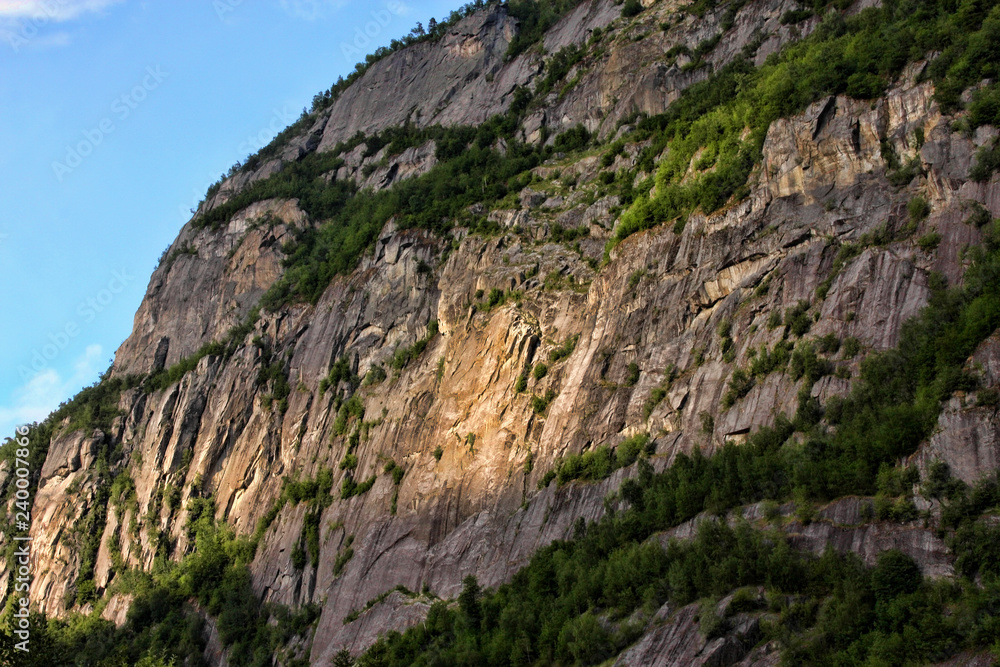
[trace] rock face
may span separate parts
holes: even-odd
[[[516,21],[508,16],[505,9],[499,7],[466,18],[453,27],[440,42],[425,42],[395,53],[373,65],[357,83],[344,92],[329,111],[319,150],[328,150],[360,131],[368,135],[384,128],[402,125],[409,119],[422,125],[447,124],[475,125],[509,107],[514,87],[526,83],[532,73],[530,60],[524,58],[512,66],[504,67],[504,55],[510,42],[516,34]]]
[[[967,483],[971,484],[1000,468],[1000,416],[996,402],[986,399],[1000,387],[1000,337],[995,332],[968,361],[967,369],[979,377],[981,387],[971,395],[957,396],[949,400],[938,420],[938,429],[926,444],[914,457],[919,465],[925,470],[933,461],[942,461],[948,465],[952,474]]]
[[[699,611],[698,605],[689,605],[675,612],[666,605],[657,612],[656,619],[662,622],[659,627],[648,633],[634,646],[622,654],[614,664],[618,667],[629,667],[635,665],[654,667],[665,667],[677,665],[715,666],[735,664],[746,652],[746,646],[753,646],[759,636],[759,624],[756,619],[735,618],[736,627],[731,636],[719,637],[709,640],[701,632],[698,621]]]
[[[453,597],[470,572],[486,587],[506,581],[542,545],[571,536],[577,519],[597,520],[629,469],[599,483],[536,488],[559,456],[647,431],[656,438],[655,464],[662,469],[678,453],[744,439],[750,431],[794,410],[801,383],[780,372],[766,377],[727,410],[722,401],[733,370],[786,334],[769,316],[810,302],[810,336],[856,337],[865,351],[895,345],[902,324],[927,302],[931,270],[956,279],[962,272],[961,249],[980,235],[966,220],[971,200],[1000,215],[1000,183],[974,184],[967,177],[976,142],[953,131],[915,67],[876,103],[833,96],[769,128],[762,165],[747,199],[711,215],[693,214],[679,234],[666,225],[626,238],[598,272],[592,267],[614,225],[616,198],[591,201],[571,186],[560,192],[523,191],[519,207],[487,213],[510,234],[489,238],[458,233],[454,244],[428,233],[387,227],[353,273],[335,278],[318,301],[263,314],[231,356],[208,355],[178,382],[156,392],[125,391],[111,433],[60,433],[52,443],[35,503],[33,603],[54,617],[69,610],[80,565],[70,528],[95,501],[95,444],[120,446],[136,488],[137,513],[109,509],[93,577],[100,593],[113,581],[113,546],[128,564],[149,568],[154,556],[153,529],[164,531],[184,554],[187,499],[212,494],[219,518],[248,535],[281,493],[283,477],[310,478],[331,467],[339,490],[347,439],[337,425],[339,403],[321,384],[339,358],[361,377],[380,366],[389,376],[359,389],[366,425],[357,445],[355,479],[376,478],[370,492],[334,502],[320,516],[320,564],[296,569],[292,559],[307,507],[286,505],[264,535],[251,568],[255,589],[266,602],[323,605],[312,643],[311,664],[325,666],[342,646],[357,652],[387,630],[405,628],[425,615],[427,604],[395,592],[345,625],[344,617],[397,586]],[[515,86],[537,83],[541,56],[532,51],[506,62],[503,55],[518,26],[500,7],[460,21],[440,42],[417,44],[379,61],[274,162],[230,179],[204,210],[305,152],[329,150],[350,136],[405,123],[476,124],[508,107]],[[146,373],[174,365],[239,324],[282,272],[283,246],[293,229],[312,224],[294,200],[255,203],[216,232],[187,225],[153,276],[129,338],[116,353],[113,376]],[[672,44],[696,45],[716,33],[724,8],[659,29],[676,5],[665,1],[635,20],[624,20],[611,0],[591,0],[564,18],[544,39],[549,52],[586,41],[597,28],[618,34],[600,60],[521,128],[528,140],[580,123],[606,137],[634,112],[657,113],[707,72],[662,59]],[[617,665],[775,664],[775,652],[753,646],[757,619],[739,617],[735,632],[707,641],[698,633],[695,608],[661,609],[661,621]],[[827,542],[870,559],[889,545],[910,551],[933,576],[948,576],[951,566],[944,544],[924,529],[844,520],[855,509],[833,509],[829,519],[787,527],[795,543],[818,552]],[[997,409],[953,398],[935,435],[917,456],[922,464],[940,457],[969,482],[997,466]],[[778,19],[794,2],[755,0],[735,14],[733,36],[706,56],[719,67],[757,38],[759,59],[815,25],[782,26]],[[336,177],[380,189],[428,170],[436,151],[425,145],[382,164],[383,156],[348,155]],[[903,227],[907,201],[920,192],[932,210],[910,239],[864,248],[833,277],[822,300],[816,290],[830,275],[839,242],[858,242],[884,224]],[[291,390],[285,410],[275,405],[257,376],[266,350],[283,362]],[[927,176],[893,188],[886,179],[885,146],[920,161]],[[822,398],[847,392],[860,359],[835,356],[837,372],[812,388]],[[989,388],[1000,378],[1000,339],[993,337],[970,362]],[[411,363],[393,370],[393,355],[425,337],[433,320],[441,331]],[[599,163],[592,157],[558,169],[583,184],[596,178]],[[576,248],[551,240],[556,225],[591,231]],[[486,309],[481,296],[492,289],[521,291],[521,299]],[[548,374],[518,392],[517,381],[540,360],[549,364]],[[942,235],[937,252],[922,252],[912,240],[933,229]],[[736,356],[727,361],[718,327],[728,320]],[[118,597],[105,613],[120,622],[129,601]],[[382,469],[389,460],[406,471],[399,485]],[[556,393],[545,411],[533,411],[531,397]],[[168,487],[181,490],[174,509],[158,501]],[[663,401],[648,401],[669,375],[674,378]],[[615,165],[635,164],[638,147],[628,147]],[[567,357],[551,362],[549,353],[574,340]],[[215,635],[212,664],[225,661]],[[926,139],[918,151],[912,138],[918,127]],[[352,538],[353,558],[337,564]],[[543,180],[552,176],[551,164],[535,170]]]

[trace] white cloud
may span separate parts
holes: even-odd
[[[68,46],[72,42],[69,33],[63,31],[50,34],[45,34],[53,25],[69,21],[88,13],[98,12],[126,0],[0,0],[0,41],[5,42],[17,53],[24,49],[41,50]]]
[[[0,441],[14,433],[14,429],[19,425],[43,420],[62,402],[68,399],[83,387],[93,383],[98,377],[100,370],[100,360],[103,351],[100,345],[95,344],[87,347],[83,355],[74,362],[72,375],[66,378],[54,369],[48,369],[38,374],[13,392],[11,403],[7,405],[0,405]]]
[[[73,19],[83,14],[102,10],[125,0],[0,0],[0,17],[11,19],[29,19],[39,21],[49,21],[60,22]]]
[[[281,0],[281,6],[290,14],[294,17],[305,20],[310,21],[325,17],[331,11],[335,11],[341,8],[347,4],[347,0]]]

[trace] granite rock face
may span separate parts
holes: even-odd
[[[532,64],[525,58],[505,68],[504,58],[508,45],[516,34],[516,21],[507,15],[505,9],[499,7],[469,17],[459,22],[438,42],[424,42],[393,54],[374,64],[358,82],[343,93],[330,109],[318,150],[328,150],[360,131],[369,134],[385,128],[402,125],[409,119],[424,125],[475,125],[509,107],[515,87],[526,83],[532,73]]]
[[[976,392],[950,398],[938,420],[938,428],[931,438],[913,457],[924,471],[935,461],[941,461],[947,464],[952,474],[968,484],[973,484],[1000,468],[1000,410],[995,399],[1000,380],[1000,337],[996,333],[983,343],[967,364],[967,370],[979,378],[980,385]]]
[[[36,577],[31,600],[55,617],[70,610],[80,561],[71,528],[95,501],[94,452],[98,444],[121,447],[136,489],[137,513],[109,509],[94,573],[99,594],[114,581],[113,546],[130,565],[148,568],[153,563],[155,529],[176,542],[176,559],[188,549],[185,508],[190,497],[213,495],[218,518],[249,535],[281,493],[283,477],[306,479],[329,467],[339,490],[347,438],[337,429],[338,403],[320,384],[339,358],[361,377],[380,366],[388,377],[359,388],[366,428],[357,445],[355,480],[376,476],[371,491],[344,501],[336,497],[320,518],[320,562],[297,570],[292,559],[307,507],[286,505],[266,532],[251,567],[255,589],[266,602],[323,605],[312,641],[311,664],[325,666],[342,646],[358,652],[385,632],[414,624],[426,613],[426,599],[395,592],[365,610],[367,603],[399,586],[453,598],[470,572],[486,587],[505,582],[541,545],[572,536],[577,520],[598,520],[629,468],[600,483],[537,486],[559,457],[649,431],[656,440],[655,466],[663,468],[680,452],[742,441],[753,430],[795,410],[802,381],[779,372],[762,379],[728,409],[722,405],[733,370],[787,335],[771,315],[809,302],[809,337],[855,337],[865,352],[895,346],[901,325],[927,303],[931,270],[959,279],[963,246],[978,241],[978,230],[965,222],[971,200],[1000,215],[1000,183],[973,184],[967,177],[977,142],[953,131],[915,67],[875,103],[834,96],[770,127],[750,196],[711,215],[693,214],[680,234],[665,225],[628,237],[594,270],[618,214],[614,198],[591,201],[573,186],[559,192],[523,191],[517,207],[483,213],[510,233],[489,238],[457,232],[454,244],[433,234],[387,226],[353,273],[335,278],[318,301],[263,314],[232,356],[207,356],[177,383],[148,395],[137,388],[121,395],[121,415],[108,433],[60,433],[52,443],[35,506]],[[232,177],[203,211],[308,152],[328,150],[351,135],[405,123],[476,124],[508,107],[515,85],[533,85],[541,68],[537,51],[503,59],[517,23],[498,7],[464,19],[441,42],[416,44],[377,63],[280,156],[254,173]],[[175,364],[241,323],[282,271],[283,247],[293,229],[313,224],[293,200],[255,203],[216,232],[187,225],[153,275],[130,336],[117,352],[112,374],[146,373]],[[657,113],[707,72],[663,59],[672,44],[696,45],[716,33],[724,5],[697,22],[688,16],[666,31],[658,27],[677,7],[664,1],[634,20],[623,20],[612,0],[592,0],[565,17],[544,39],[549,52],[590,39],[596,29],[624,33],[572,87],[521,128],[527,139],[581,123],[606,138],[634,112]],[[697,608],[661,609],[660,620],[617,664],[776,665],[775,650],[754,646],[757,618],[739,618],[732,633],[708,641],[698,632]],[[907,549],[933,577],[951,574],[949,554],[939,539],[920,527],[865,524],[856,505],[835,507],[811,525],[788,524],[788,534],[800,547],[818,552],[828,543],[871,561],[884,547]],[[969,482],[997,467],[998,413],[970,396],[952,398],[937,432],[916,456],[922,466],[941,458]],[[794,2],[754,0],[735,14],[732,37],[706,56],[718,68],[754,40],[760,57],[815,26],[807,21],[795,32],[777,20]],[[421,146],[389,160],[355,151],[332,177],[382,189],[430,169],[435,147]],[[907,202],[921,193],[932,210],[910,238],[864,248],[828,282],[824,299],[816,291],[831,275],[838,243],[858,242],[884,225],[904,226]],[[265,348],[283,362],[291,392],[282,412],[257,378]],[[825,378],[811,390],[821,398],[847,393],[861,357],[832,356],[838,375]],[[884,146],[920,162],[927,175],[899,188],[888,182]],[[1000,376],[1000,340],[993,336],[969,362],[989,389]],[[434,320],[440,331],[411,363],[393,370],[394,354],[424,338]],[[599,163],[591,156],[559,169],[584,185],[597,177]],[[577,248],[551,240],[556,225],[590,230]],[[492,289],[520,291],[522,297],[487,309],[482,297]],[[541,360],[549,373],[518,392],[517,380]],[[942,235],[936,253],[923,252],[914,240],[932,229]],[[129,600],[117,597],[104,613],[120,623]],[[728,321],[735,358],[728,361],[718,331]],[[173,510],[157,500],[169,486],[182,494]],[[390,460],[406,471],[398,485],[382,470]],[[224,653],[213,633],[210,662],[224,665]],[[546,411],[533,410],[531,398],[555,393]],[[638,147],[627,147],[614,167],[635,162]],[[574,340],[570,355],[552,362],[551,352]],[[664,400],[649,403],[654,390],[670,384]],[[354,557],[338,567],[350,539]],[[926,138],[919,150],[912,139],[918,127]],[[539,178],[551,178],[552,166],[540,166]]]

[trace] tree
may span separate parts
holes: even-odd
[[[626,18],[635,16],[642,11],[642,4],[637,0],[626,0],[622,12],[622,16],[626,17]]]
[[[151,649],[136,665],[136,667],[176,667],[176,661],[173,657],[168,658],[164,652],[154,653]]]
[[[895,549],[880,553],[876,566],[872,572],[872,590],[878,601],[889,601],[902,594],[914,592],[920,585],[922,581],[922,576],[919,568],[912,558]]]
[[[470,574],[463,581],[463,589],[459,597],[459,606],[463,614],[472,628],[478,628],[482,616],[482,612],[480,603],[481,589],[475,576]]]
[[[435,18],[431,17],[429,21],[427,30],[429,34],[433,36],[437,34],[438,24]]]
[[[345,648],[337,652],[333,659],[332,664],[333,667],[354,667],[355,662],[350,651]]]

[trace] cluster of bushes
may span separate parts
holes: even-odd
[[[722,399],[722,407],[726,409],[730,408],[740,399],[744,397],[749,393],[756,383],[755,376],[743,368],[736,368],[733,372],[727,385],[727,390]]]
[[[538,415],[543,415],[546,411],[549,405],[555,398],[558,394],[552,389],[548,389],[542,396],[534,395],[531,398],[531,406],[534,413]]]
[[[331,389],[339,393],[341,383],[346,383],[346,394],[351,395],[360,383],[360,379],[357,375],[353,373],[350,361],[345,356],[341,356],[332,366],[326,377],[321,380],[319,387],[321,395]]]
[[[794,344],[782,339],[769,350],[763,343],[759,351],[750,350],[751,363],[749,369],[750,375],[757,378],[763,378],[773,372],[783,371],[787,366],[794,348]]]
[[[607,478],[616,470],[633,464],[638,458],[651,456],[655,451],[655,445],[648,434],[642,433],[626,439],[615,447],[601,445],[581,454],[570,454],[556,461],[554,467],[539,481],[538,488],[545,488],[554,478],[560,487],[573,480],[595,481]]]
[[[306,503],[309,507],[304,519],[299,539],[293,547],[292,559],[293,565],[297,570],[305,567],[307,553],[314,568],[318,566],[320,550],[319,545],[320,519],[323,512],[332,502],[333,471],[322,466],[314,479],[301,480],[285,477],[281,494],[269,510],[259,521],[254,534],[250,541],[251,546],[255,550],[266,531],[283,508],[289,503],[293,507],[300,503]]]
[[[376,476],[372,475],[362,482],[357,482],[354,478],[352,473],[349,470],[345,475],[342,482],[340,494],[341,499],[346,500],[355,496],[367,493],[373,486],[376,480]]]
[[[579,333],[569,337],[563,342],[563,343],[552,350],[549,355],[549,360],[553,363],[557,363],[564,359],[569,357],[575,349],[580,337]]]
[[[352,419],[362,422],[365,412],[364,401],[356,394],[351,394],[346,400],[342,400],[338,394],[334,401],[334,409],[337,409],[338,414],[333,426],[333,436],[341,436],[347,434],[348,430],[348,426]],[[353,442],[349,448],[348,453],[352,451],[357,442]],[[359,433],[360,427],[354,433]]]
[[[474,311],[481,311],[488,312],[503,305],[509,300],[520,303],[523,296],[522,292],[515,290],[505,290],[498,288],[491,288],[488,293],[481,290],[477,290],[476,295],[477,303],[473,304]]]
[[[642,6],[639,0],[626,0],[623,5],[622,10],[622,16],[626,18],[631,18],[642,12]]]
[[[316,514],[317,518],[313,520],[317,539],[314,550],[318,560],[318,514],[332,503],[333,470],[321,466],[315,478],[300,480],[296,477],[287,477],[283,479],[281,493],[265,514],[259,519],[253,535],[249,538],[249,543],[254,552],[266,532],[283,508],[290,503],[293,507],[300,503],[307,503],[310,507],[310,515]],[[297,546],[301,551],[301,544],[309,538],[304,527],[302,536]]]
[[[785,333],[786,338],[790,334],[799,337],[805,335],[811,327],[813,321],[808,312],[810,307],[809,302],[803,300],[793,307],[785,311],[783,324],[786,328]]]
[[[554,142],[554,147],[557,151],[564,152],[574,152],[585,148],[589,145],[591,138],[590,132],[582,125],[579,124],[556,136]]]

